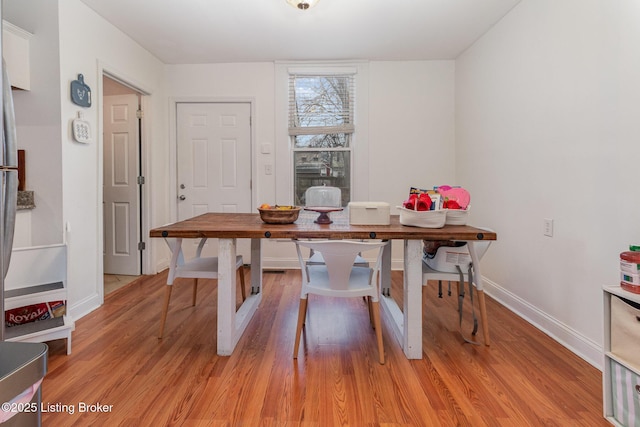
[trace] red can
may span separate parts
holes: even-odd
[[[631,250],[633,251],[625,251],[620,254],[621,268],[625,262],[628,263],[623,266],[633,271],[640,272],[637,265],[640,265],[640,251]],[[631,283],[623,280],[619,283],[623,289],[633,293],[640,294],[640,286],[636,283]]]
[[[620,254],[620,259],[628,262],[636,264],[640,264],[640,251],[625,251]]]

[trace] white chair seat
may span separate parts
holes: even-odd
[[[176,277],[187,277],[194,278],[192,277],[203,278],[217,278],[218,264],[218,257],[204,257],[202,258],[196,258],[189,261],[183,265],[177,267],[176,272],[177,272]],[[243,264],[243,257],[239,254],[236,258],[236,269],[240,268]]]
[[[208,238],[201,238],[194,257],[185,261],[181,246],[176,239],[165,239],[172,252],[170,266],[165,294],[165,300],[161,316],[161,320],[158,338],[162,339],[171,297],[173,285],[176,278],[191,278],[195,279],[193,285],[192,305],[196,306],[198,279],[218,279],[218,257],[202,257],[201,254],[207,239]],[[239,273],[241,290],[243,301],[246,297],[243,258],[240,254],[236,258],[236,269]]]

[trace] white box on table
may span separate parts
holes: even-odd
[[[348,204],[349,214],[349,222],[353,225],[390,225],[390,207],[389,203],[383,202],[351,202]]]

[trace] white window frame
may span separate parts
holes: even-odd
[[[275,162],[275,184],[276,204],[292,204],[294,199],[294,176],[292,139],[288,135],[289,73],[316,75],[339,74],[355,74],[355,86],[356,98],[354,110],[355,131],[352,135],[351,142],[351,175],[350,179],[351,191],[351,201],[364,201],[369,199],[369,175],[368,140],[368,62],[316,62],[312,63],[290,62],[277,62],[275,73]]]

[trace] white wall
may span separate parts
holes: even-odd
[[[488,292],[545,330],[596,366],[600,365],[603,327],[602,286],[619,283],[619,254],[631,244],[640,242],[639,199],[637,194],[640,124],[640,56],[636,53],[640,40],[640,4],[632,0],[524,0],[497,25],[456,61],[456,162],[459,182],[469,188],[473,197],[473,218],[497,230],[498,240],[489,251],[482,271],[490,280]],[[554,237],[543,237],[543,218],[554,219]]]
[[[442,184],[457,185],[455,170],[454,81],[455,61],[391,61],[387,62],[370,62],[369,123],[370,199],[389,202],[392,206],[399,205],[407,198],[410,186],[428,188]]]
[[[102,72],[106,70],[149,94],[147,113],[154,118],[145,141],[147,152],[144,166],[148,183],[144,190],[154,194],[145,219],[151,224],[158,225],[167,215],[166,182],[167,159],[166,96],[164,92],[164,65],[114,27],[109,24],[78,0],[59,1],[60,55],[60,92],[64,94],[61,100],[62,146],[62,187],[63,219],[69,228],[68,239],[69,272],[68,276],[70,309],[77,318],[102,303],[102,260],[103,252],[102,229],[102,182],[101,107]],[[83,74],[85,83],[92,88],[92,107],[82,108],[72,103],[68,95],[70,82],[76,79],[79,73]],[[84,119],[90,122],[94,137],[90,144],[79,144],[72,139],[70,125],[79,110],[84,112]]]

